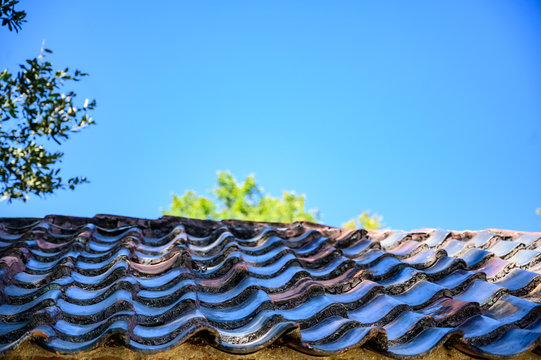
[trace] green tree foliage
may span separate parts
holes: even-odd
[[[211,191],[211,196],[207,197],[199,195],[193,191],[187,191],[181,196],[173,195],[173,200],[168,210],[162,212],[166,215],[181,216],[200,219],[234,219],[273,222],[289,222],[305,220],[315,222],[319,221],[319,212],[315,210],[305,210],[305,196],[285,191],[282,198],[276,198],[263,194],[263,190],[257,184],[254,176],[250,175],[241,184],[228,172],[218,172],[217,184]],[[376,229],[383,226],[381,217],[377,215],[372,215],[368,212],[363,212],[359,218],[359,225],[367,229]],[[355,220],[351,220],[343,226],[356,228]]]
[[[0,0],[0,18],[2,26],[8,26],[9,30],[11,31],[15,30],[17,33],[22,27],[22,23],[27,21],[25,19],[26,15],[25,11],[16,10],[14,6],[18,4],[18,0]]]
[[[29,194],[41,195],[51,193],[60,188],[74,189],[77,185],[88,181],[85,177],[74,177],[64,181],[60,175],[58,164],[62,160],[63,153],[59,151],[50,151],[45,148],[54,141],[58,144],[68,139],[70,135],[94,123],[88,112],[96,106],[95,100],[85,99],[82,104],[75,104],[75,91],[65,91],[64,87],[67,82],[76,82],[88,75],[77,70],[72,72],[67,68],[55,71],[50,62],[45,60],[45,53],[52,53],[46,48],[39,57],[28,60],[20,68],[19,73],[13,74],[6,69],[0,74],[0,199],[11,201],[15,199],[26,201]],[[0,16],[3,25],[7,25],[10,30],[19,30],[26,14],[13,8],[18,1],[0,1]]]
[[[302,220],[316,222],[319,217],[317,210],[304,210],[305,196],[285,191],[281,199],[263,194],[263,190],[257,185],[253,174],[247,177],[241,184],[228,172],[218,172],[218,178],[216,186],[210,191],[214,199],[198,195],[192,191],[188,191],[180,197],[173,195],[173,201],[169,209],[162,213],[168,215],[181,216],[200,219],[233,219],[274,222],[289,222]]]
[[[360,214],[358,218],[358,223],[353,219],[346,223],[342,225],[344,228],[355,228],[360,227],[369,230],[373,230],[378,229],[384,226],[383,219],[382,217],[376,214],[371,214],[368,210]]]

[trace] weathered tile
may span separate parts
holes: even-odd
[[[309,223],[273,224],[229,220],[218,222],[169,217],[153,220],[103,216],[87,219],[49,216],[44,219],[17,219],[18,227],[10,226],[11,219],[0,219],[0,353],[9,352],[16,344],[39,331],[47,348],[60,352],[74,353],[95,347],[113,333],[123,337],[130,348],[144,352],[161,352],[181,343],[203,329],[214,345],[223,351],[242,354],[256,351],[283,337],[297,350],[318,355],[334,354],[365,344],[373,338],[381,353],[395,357],[423,356],[445,341],[478,356],[509,356],[532,349],[540,343],[541,321],[541,278],[539,274],[541,250],[537,248],[538,235],[514,233],[512,238],[504,232],[451,232],[446,230],[388,231],[343,230]]]

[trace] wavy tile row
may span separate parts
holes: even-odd
[[[38,339],[45,348],[64,353],[73,353],[96,347],[110,336],[119,336],[129,348],[144,352],[164,351],[194,336],[206,339],[210,345],[231,353],[250,353],[269,345],[279,339],[300,351],[316,355],[336,354],[358,346],[367,346],[388,356],[398,358],[428,354],[445,342],[474,356],[503,357],[536,350],[541,341],[541,250],[541,235],[498,231],[456,232],[439,230],[401,231],[374,231],[337,229],[309,223],[271,224],[234,221],[213,222],[167,217],[155,221],[107,216],[86,219],[49,216],[44,219],[0,219],[0,353],[7,353],[28,338]]]

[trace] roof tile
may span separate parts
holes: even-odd
[[[368,343],[383,354],[397,358],[427,354],[445,342],[473,355],[494,357],[509,356],[535,349],[541,342],[541,281],[539,261],[541,250],[537,246],[540,235],[500,231],[462,232],[429,229],[412,232],[349,230],[304,222],[288,224],[248,222],[229,220],[219,222],[166,217],[155,220],[99,215],[93,218],[49,216],[43,219],[0,218],[0,353],[7,353],[27,338],[35,338],[44,347],[63,353],[72,353],[95,347],[108,336],[120,334],[128,348],[145,352],[163,351],[181,343],[203,331],[210,345],[231,353],[254,352],[281,338],[297,350],[319,355],[338,353]]]

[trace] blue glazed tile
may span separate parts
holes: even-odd
[[[422,331],[421,333],[412,339],[402,344],[390,346],[387,351],[396,356],[414,356],[419,354],[423,354],[428,352],[441,343],[446,338],[454,333],[460,333],[460,331],[453,328],[443,328],[433,327]]]
[[[454,232],[428,229],[414,232],[347,230],[307,223],[271,224],[230,220],[218,222],[169,217],[156,220],[135,219],[101,215],[91,219],[50,216],[44,219],[17,219],[19,226],[9,226],[10,218],[0,220],[0,353],[7,353],[22,341],[40,332],[43,347],[63,353],[76,353],[99,346],[109,335],[121,336],[128,348],[142,352],[161,352],[178,345],[202,331],[210,344],[226,352],[243,354],[259,350],[282,338],[297,350],[316,355],[338,354],[374,339],[381,353],[394,357],[423,356],[446,341],[477,356],[510,356],[532,349],[539,344],[541,305],[540,249],[536,248],[539,235],[514,233],[501,232]]]
[[[479,349],[488,354],[500,356],[511,356],[525,351],[532,348],[540,343],[541,332],[519,329],[511,329],[503,334],[503,336],[497,340],[492,342],[488,345],[483,346],[479,346]]]

